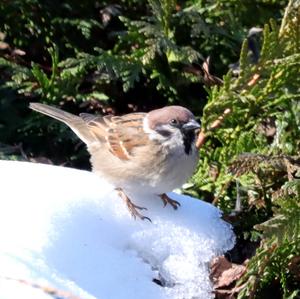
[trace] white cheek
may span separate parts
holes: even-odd
[[[149,139],[152,140],[157,140],[158,135],[154,130],[150,129],[148,122],[147,116],[146,118],[145,116],[143,123],[143,128],[146,134],[147,132],[149,135]]]
[[[149,128],[147,118],[144,121],[144,130],[148,133],[151,140],[156,140],[160,142],[163,146],[163,150],[166,156],[171,156],[171,158],[164,160],[166,164],[164,164],[164,175],[162,180],[161,172],[157,172],[157,175],[154,175],[150,184],[154,188],[153,192],[158,194],[167,192],[171,191],[175,188],[180,187],[192,174],[194,170],[197,163],[198,158],[198,154],[196,148],[192,146],[192,151],[188,156],[185,152],[184,148],[183,137],[180,130],[171,127],[166,125],[166,130],[173,132],[167,137],[165,137],[160,134]]]
[[[179,129],[174,128],[172,133],[170,137],[166,139],[165,146],[172,150],[179,151],[179,154],[182,154],[180,153],[185,151],[184,150],[183,137]]]
[[[166,131],[170,131],[171,132],[170,136],[166,137],[162,135],[157,133],[156,131],[149,128],[148,121],[146,117],[144,120],[143,127],[145,132],[149,134],[149,139],[152,140],[157,140],[163,143],[164,147],[166,147],[170,149],[183,149],[183,140],[181,132],[177,128],[173,128],[168,125],[162,126],[163,129],[165,126]]]

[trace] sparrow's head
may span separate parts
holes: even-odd
[[[147,118],[147,123],[150,130],[152,130],[158,134],[158,136],[151,136],[155,139],[165,140],[169,146],[183,144],[185,153],[188,154],[191,152],[192,145],[195,141],[196,137],[196,131],[198,131],[200,127],[199,123],[195,119],[194,115],[187,109],[183,107],[179,106],[169,106],[149,112]]]

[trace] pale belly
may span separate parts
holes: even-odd
[[[114,157],[108,156],[104,160],[99,153],[102,149],[98,147],[89,149],[92,154],[91,160],[93,167],[93,172],[104,178],[114,186],[117,188],[122,188],[125,192],[143,194],[153,194],[157,195],[169,192],[180,187],[192,176],[198,161],[198,153],[195,147],[189,155],[185,154],[182,148],[177,148],[171,153],[166,154],[155,152],[150,153],[146,152],[141,153],[141,157],[147,157],[144,161],[139,164],[130,161],[124,162],[118,160]]]
[[[131,192],[134,192],[142,194],[157,194],[157,195],[173,191],[174,189],[182,186],[193,174],[198,161],[198,153],[194,152],[189,155],[179,155],[170,160],[167,164],[164,165],[163,169],[161,169],[155,165],[145,173],[141,173],[141,177],[136,177],[135,180],[130,180],[130,184],[127,180],[122,184],[122,188]]]

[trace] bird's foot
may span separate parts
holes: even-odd
[[[162,200],[164,204],[164,208],[167,204],[170,204],[176,211],[180,205],[181,207],[181,205],[178,201],[171,199],[168,195],[164,193],[164,194],[159,195]]]
[[[138,210],[147,210],[147,208],[139,206],[134,204],[124,192],[121,188],[117,188],[118,195],[124,200],[133,218],[136,219],[137,217],[141,219],[141,220],[145,220],[145,219],[151,222],[152,222],[150,218],[145,216],[141,214]]]

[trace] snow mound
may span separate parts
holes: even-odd
[[[235,239],[231,227],[220,218],[220,211],[211,205],[188,196],[172,193],[168,195],[182,204],[176,212],[170,205],[163,208],[163,202],[157,197],[146,198],[136,195],[132,198],[135,203],[148,208],[142,213],[151,218],[152,222],[132,219],[124,203],[117,195],[113,188],[102,179],[89,172],[60,167],[22,162],[0,161],[0,299],[26,298],[37,299],[48,299],[52,297],[38,288],[30,288],[28,284],[17,283],[19,279],[45,287],[51,286],[84,299],[139,299],[168,299],[213,298],[212,287],[209,278],[208,262],[214,257],[233,247]]]

